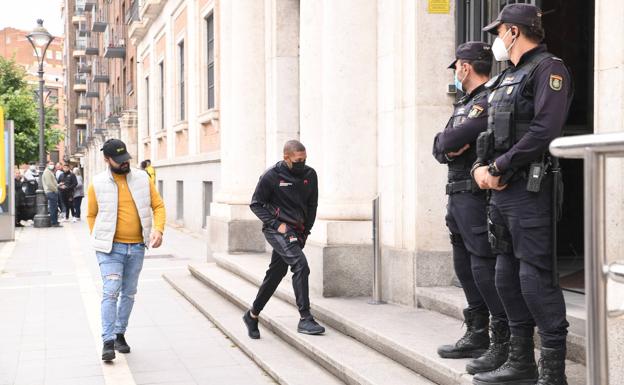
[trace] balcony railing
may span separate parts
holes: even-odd
[[[87,40],[89,40],[85,37],[80,36],[76,36],[76,38],[74,46],[74,56],[78,55],[80,56],[84,54],[82,52],[86,50],[87,46]],[[76,51],[81,51],[81,53],[77,54]]]
[[[102,57],[96,57],[93,63],[92,75],[92,79],[94,83],[109,83],[109,60]]]
[[[110,124],[119,124],[119,119],[123,111],[123,101],[121,97],[116,96],[112,96],[109,94],[107,94],[105,102],[106,108],[105,113],[106,117],[103,123]]]
[[[97,0],[86,0],[85,3],[84,7],[85,11],[90,12],[92,12],[97,6]]]
[[[118,58],[122,59],[125,58],[126,52],[126,25],[113,25],[111,24],[105,32],[104,37],[104,57],[109,58]]]
[[[86,74],[90,74],[92,70],[92,66],[90,62],[85,58],[81,57],[77,65],[77,72],[80,73]]]
[[[75,125],[83,125],[87,126],[88,122],[89,115],[87,111],[78,109],[76,112],[76,114],[74,122]]]
[[[90,32],[88,37],[87,38],[87,42],[85,52],[86,55],[99,55],[99,35],[94,33]]]
[[[85,92],[87,88],[86,86],[87,78],[86,74],[75,74],[74,79],[73,90],[78,93]]]
[[[91,80],[87,82],[87,86],[86,97],[89,98],[98,98],[100,94],[99,89],[100,84],[96,83]]]
[[[88,111],[92,110],[92,106],[90,101],[86,98],[85,94],[81,94],[79,98],[79,103],[78,101],[79,109],[80,110],[84,111]]]
[[[75,24],[80,24],[81,22],[85,22],[87,18],[86,15],[86,11],[85,13],[84,7],[79,7],[78,4],[77,4],[72,17],[72,23]]]
[[[86,84],[87,80],[87,76],[84,74],[76,74],[74,77],[74,84]]]
[[[108,23],[108,19],[107,8],[103,7],[94,12],[94,13],[91,31],[101,33],[107,30]]]
[[[142,1],[138,0],[133,0],[130,9],[128,13],[127,11],[125,23],[130,24],[135,21],[139,21],[140,19],[140,12],[139,12]]]

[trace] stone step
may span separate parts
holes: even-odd
[[[463,333],[462,324],[458,319],[430,310],[390,304],[378,305],[368,305],[368,298],[327,298],[311,294],[312,310],[315,317],[345,334],[350,336],[396,361],[439,384],[471,384],[472,377],[465,372],[465,365],[468,360],[451,360],[439,358],[436,351],[439,345],[456,341]],[[245,254],[233,255],[215,254],[214,258],[218,265],[258,286],[262,281],[271,256],[260,254]],[[569,361],[567,371],[570,384],[584,384],[585,369],[583,365]],[[292,304],[295,300],[290,282],[283,282],[277,290],[275,296]],[[197,268],[196,274],[202,270]]]
[[[567,340],[567,358],[572,361],[580,363],[584,365],[586,356],[585,345],[585,322],[586,316],[584,300],[584,295],[576,293],[568,292],[564,291],[564,296],[566,300],[567,312],[566,317],[570,325]],[[439,287],[420,287],[416,289],[416,294],[418,306],[422,308],[434,311],[462,320],[463,318],[462,310],[466,307],[466,301],[462,289],[460,288],[448,286],[441,286]],[[539,338],[536,338],[536,343],[539,343]]]
[[[315,379],[315,383],[322,385],[336,385],[344,383],[296,349],[272,333],[265,330],[260,340],[253,340],[249,338],[241,320],[241,309],[225,298],[199,281],[187,272],[181,273],[168,273],[163,276],[167,282],[219,328],[224,334],[277,382],[283,385],[308,385],[311,377]]]
[[[296,331],[299,315],[294,306],[277,298],[273,298],[262,313],[260,319],[262,324],[261,333],[266,334],[271,331],[315,361],[341,380],[349,384],[384,385],[400,385],[404,384],[423,385],[432,385],[434,383],[383,354],[327,325],[325,336],[310,336],[301,334]],[[249,308],[257,292],[257,286],[213,264],[190,265],[189,269],[195,277],[241,308],[240,315],[242,315],[242,309]],[[228,328],[243,328],[242,320]]]

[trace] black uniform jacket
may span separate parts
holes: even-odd
[[[472,110],[465,112],[465,119],[460,123],[456,125],[453,124],[454,117],[451,118],[444,130],[436,135],[434,139],[434,143],[433,156],[441,163],[448,163],[448,159],[445,154],[459,150],[465,145],[469,144],[476,150],[475,142],[480,133],[484,131],[487,127],[488,114],[487,111],[487,94],[482,91],[486,90],[484,85],[480,85],[471,92],[460,99],[456,106],[470,105],[479,107],[473,111],[478,112],[474,114]],[[472,99],[478,97],[477,101]]]
[[[508,151],[497,158],[496,163],[498,169],[503,172],[510,168],[517,169],[527,165],[547,151],[550,142],[561,135],[573,97],[573,89],[572,80],[566,65],[560,60],[552,60],[545,60],[538,65],[531,76],[527,81],[523,94],[526,98],[532,98],[534,102],[534,116],[527,133]],[[547,46],[539,45],[522,56],[516,67],[520,67],[533,56],[547,51]],[[559,80],[558,86],[553,88],[553,79]],[[507,69],[508,73],[513,73],[514,67]]]

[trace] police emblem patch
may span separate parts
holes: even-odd
[[[471,109],[468,115],[468,118],[475,118],[479,116],[484,110],[484,108],[478,105],[474,105]]]
[[[550,74],[550,80],[549,84],[551,88],[555,91],[560,91],[562,87],[563,81],[563,77],[559,75]]]

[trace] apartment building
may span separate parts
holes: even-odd
[[[219,0],[198,0],[164,1],[137,1],[133,2],[134,21],[130,26],[129,35],[137,50],[137,76],[139,123],[138,127],[139,159],[150,159],[157,172],[157,185],[168,209],[168,221],[173,224],[183,226],[200,233],[206,226],[214,193],[219,187],[220,141],[219,124],[219,71],[218,62],[219,50],[217,38]]]
[[[55,127],[65,132],[66,128],[65,115],[65,99],[66,95],[64,85],[64,62],[63,58],[64,42],[64,37],[55,37],[46,52],[44,63],[44,100],[47,106],[57,109],[58,122]],[[38,60],[36,54],[26,36],[30,31],[22,30],[8,27],[0,30],[0,56],[13,59],[26,70],[28,82],[38,88]],[[61,141],[49,155],[51,160],[56,162],[66,160],[65,142]]]
[[[112,137],[120,138],[125,141],[130,152],[135,155],[132,165],[136,165],[137,141],[136,78],[135,74],[136,62],[134,46],[127,44],[128,25],[132,20],[131,1],[127,0],[110,1],[106,0],[66,0],[66,13],[71,15],[66,24],[66,34],[70,42],[66,57],[68,63],[67,81],[68,87],[72,92],[71,102],[67,112],[72,122],[72,140],[73,148],[81,157],[87,179],[105,166],[101,158],[100,149],[104,141]]]

